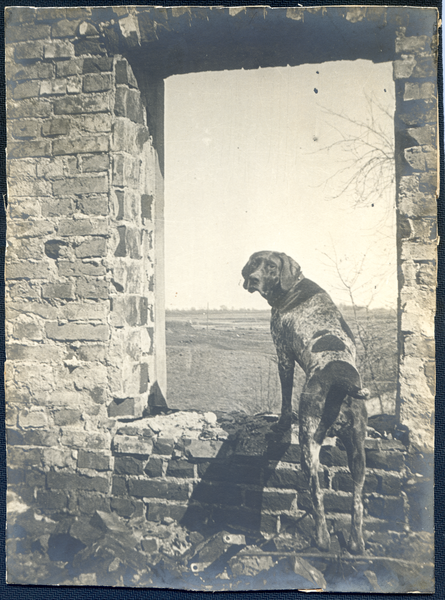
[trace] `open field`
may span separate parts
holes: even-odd
[[[170,408],[228,411],[244,411],[250,414],[262,412],[280,412],[281,396],[275,350],[269,330],[270,310],[260,311],[168,311],[166,317],[168,404]],[[358,360],[364,384],[371,389],[373,399],[368,404],[369,413],[392,412],[396,386],[397,346],[396,339],[396,315],[387,311],[367,311],[360,309],[355,318],[352,309],[342,308],[343,315],[356,336],[358,351]],[[294,399],[298,398],[298,393],[304,381],[304,376],[297,366],[295,376]],[[363,345],[358,334],[358,326],[362,333]]]

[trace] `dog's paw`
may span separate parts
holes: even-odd
[[[330,549],[330,536],[328,531],[326,527],[325,527],[320,530],[320,531],[316,533],[315,540],[315,544],[317,548],[321,551],[328,552]]]
[[[348,551],[352,554],[356,555],[360,555],[362,556],[366,554],[365,551],[365,545],[363,539],[356,540],[351,536],[348,542],[347,547]]]
[[[275,433],[282,435],[286,433],[291,430],[291,421],[281,421],[281,420],[272,425],[271,428]]]

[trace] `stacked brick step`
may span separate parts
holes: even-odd
[[[10,483],[26,502],[48,513],[94,514],[95,510],[112,511],[125,518],[144,516],[149,521],[175,521],[189,528],[210,532],[230,528],[263,535],[308,533],[312,526],[308,485],[300,464],[300,448],[294,434],[288,442],[276,441],[270,431],[270,423],[263,417],[220,415],[218,419],[213,413],[178,412],[170,415],[145,418],[128,424],[117,424],[111,434],[111,447],[94,435],[86,443],[89,449],[75,450],[67,447],[62,455],[51,447],[52,440],[40,430],[11,431]],[[366,442],[367,473],[364,491],[365,529],[371,532],[416,530],[422,528],[421,511],[416,503],[419,485],[429,483],[421,471],[422,458],[409,453],[403,444],[396,440],[368,438]],[[332,530],[345,529],[350,521],[353,483],[347,466],[346,451],[333,444],[322,446],[319,476],[328,520]],[[18,466],[34,467],[25,476]],[[255,437],[247,438],[254,429]]]

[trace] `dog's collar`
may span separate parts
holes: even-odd
[[[301,274],[295,283],[292,288],[272,302],[269,303],[272,307],[281,311],[285,312],[293,309],[318,293],[323,293],[324,291],[319,285],[306,278]]]

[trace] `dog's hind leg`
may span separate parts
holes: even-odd
[[[365,551],[362,528],[363,528],[363,502],[362,495],[365,478],[366,459],[365,452],[365,441],[367,425],[367,416],[364,401],[349,398],[347,401],[349,405],[347,411],[349,419],[349,426],[343,429],[339,436],[345,447],[347,452],[349,466],[353,481],[353,503],[351,521],[351,532],[348,544],[348,548],[351,553],[363,555]]]
[[[324,435],[320,428],[325,429],[322,417],[325,403],[325,391],[319,382],[313,380],[307,383],[301,395],[299,411],[300,429],[300,444],[302,451],[302,467],[308,479],[313,509],[316,530],[315,541],[318,548],[325,551],[329,550],[330,544],[330,539],[325,516],[323,498],[318,476],[319,456],[322,441]]]

